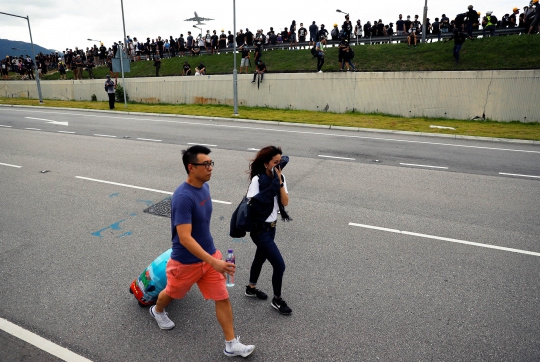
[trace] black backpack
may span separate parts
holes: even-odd
[[[351,60],[354,59],[355,54],[353,49],[351,48],[349,48],[349,57]]]
[[[313,46],[311,49],[311,53],[314,59],[316,56],[317,58],[318,52],[316,48],[316,46]]]
[[[495,15],[491,15],[491,23],[496,26],[498,25],[498,20]]]

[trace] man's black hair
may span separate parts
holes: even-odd
[[[204,146],[199,145],[195,145],[185,150],[182,150],[182,159],[185,169],[189,176],[188,164],[198,163],[198,154],[203,154],[208,155],[211,151],[210,149]]]

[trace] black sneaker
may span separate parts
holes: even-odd
[[[248,286],[246,286],[245,295],[248,297],[255,297],[262,300],[266,300],[268,295],[258,289],[256,288],[252,288]]]
[[[282,299],[278,300],[274,297],[272,300],[271,304],[273,308],[275,308],[280,314],[284,315],[288,315],[292,313],[292,310],[287,306],[286,302]]]

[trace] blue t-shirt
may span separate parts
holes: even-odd
[[[212,211],[212,203],[208,184],[205,183],[201,189],[184,182],[177,188],[172,197],[171,202],[171,216],[172,248],[171,259],[175,260],[184,264],[191,264],[201,262],[201,260],[195,256],[180,243],[176,228],[177,225],[184,224],[192,224],[192,230],[191,235],[204,250],[211,255],[216,251],[210,231],[210,223]]]

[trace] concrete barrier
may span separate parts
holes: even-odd
[[[259,88],[251,83],[252,75],[238,75],[238,91],[239,105],[276,108],[336,112],[384,113],[406,117],[434,117],[460,119],[469,119],[477,117],[501,121],[540,122],[540,70],[487,71],[421,72],[328,73],[266,74]],[[232,75],[209,75],[198,77],[159,77],[126,79],[126,90],[131,100],[148,103],[195,104],[233,104],[233,92]],[[40,81],[44,99],[77,100],[90,100],[94,93],[100,101],[107,101],[103,80],[56,81]],[[0,81],[0,97],[24,97],[38,99],[36,85],[34,81]]]

